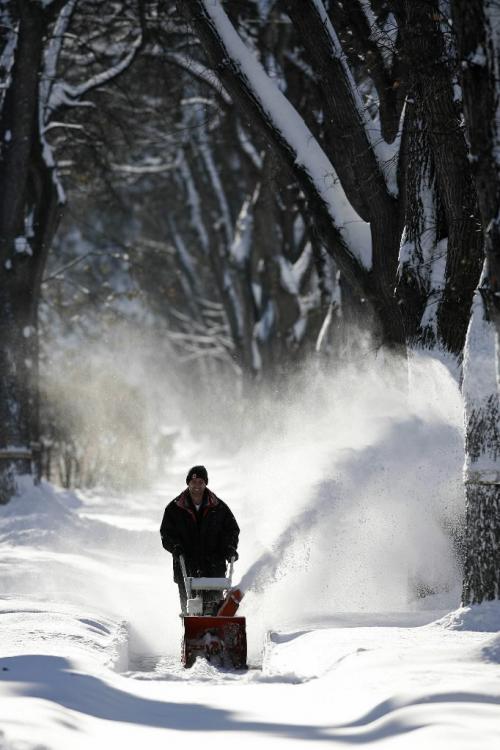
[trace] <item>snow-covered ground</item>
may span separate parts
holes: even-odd
[[[147,492],[121,496],[95,492],[76,494],[25,485],[23,494],[0,511],[0,750],[159,747],[248,747],[256,741],[275,748],[294,745],[305,748],[324,741],[340,747],[365,744],[386,748],[452,748],[456,750],[492,750],[500,745],[500,602],[459,610],[459,574],[445,526],[462,513],[460,403],[444,369],[431,370],[434,392],[422,373],[411,408],[396,395],[349,379],[349,405],[326,387],[320,409],[305,398],[277,423],[271,416],[256,442],[229,459],[182,439],[165,477]],[[186,469],[201,458],[208,464],[211,487],[232,506],[242,529],[239,569],[247,593],[239,611],[248,618],[249,670],[243,673],[221,671],[203,662],[186,671],[179,664],[181,627],[169,556],[161,548],[158,530],[164,506],[183,487]],[[417,586],[441,592],[423,599],[414,598]]]

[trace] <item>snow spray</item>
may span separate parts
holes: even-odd
[[[238,586],[246,594],[242,606],[250,628],[303,627],[314,619],[321,625],[337,612],[406,610],[416,605],[420,593],[453,591],[460,578],[460,568],[450,531],[460,527],[464,504],[461,476],[463,457],[462,404],[457,383],[447,364],[423,355],[411,358],[409,380],[407,363],[386,357],[384,362],[372,361],[364,366],[349,367],[332,374],[309,372],[281,397],[251,405],[251,430],[258,438],[243,447],[226,468],[221,465],[211,481],[229,503],[241,526],[240,563],[245,571]]]

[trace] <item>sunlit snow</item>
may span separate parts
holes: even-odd
[[[500,602],[460,609],[460,572],[448,529],[462,519],[462,406],[455,380],[440,362],[417,356],[411,362],[410,394],[406,370],[385,360],[328,375],[311,371],[290,383],[287,392],[269,394],[248,412],[248,438],[231,451],[218,449],[207,426],[220,416],[220,403],[200,422],[196,442],[184,429],[163,475],[156,476],[153,488],[136,493],[72,492],[21,484],[21,495],[0,509],[0,748],[21,749],[214,747],[311,747],[322,742],[345,748],[358,744],[391,749],[452,748],[456,750],[491,750],[500,742]],[[240,558],[235,575],[247,592],[239,611],[248,619],[249,669],[243,672],[226,671],[201,661],[188,671],[180,666],[181,625],[170,557],[161,547],[158,530],[165,504],[184,487],[186,468],[201,460],[207,465],[212,489],[230,504],[241,526]],[[226,423],[226,430],[236,435],[236,426]]]

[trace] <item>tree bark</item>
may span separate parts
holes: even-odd
[[[466,434],[466,498],[467,502],[466,535],[467,546],[463,586],[463,600],[465,604],[500,598],[500,405],[498,392],[500,343],[500,125],[497,115],[500,101],[500,83],[498,79],[499,40],[496,26],[500,12],[500,0],[452,0],[452,12],[457,38],[466,125],[471,149],[471,168],[475,178],[483,230],[485,265],[480,287],[476,293],[476,300],[467,343],[464,382]]]
[[[458,41],[459,66],[461,77],[466,127],[470,144],[471,155],[470,163],[476,186],[483,230],[485,255],[487,260],[486,272],[483,283],[483,294],[488,306],[489,313],[497,331],[497,357],[500,356],[500,158],[499,150],[500,138],[500,122],[497,115],[500,99],[500,83],[498,79],[498,57],[500,50],[495,42],[491,21],[498,23],[500,11],[500,0],[453,0],[452,5],[454,24]]]
[[[479,603],[484,600],[500,599],[500,409],[495,358],[495,330],[490,318],[480,290],[475,295],[472,315],[465,348],[463,389],[465,406],[466,459],[464,472],[466,496],[466,527],[465,531],[466,551],[463,585],[463,604]]]
[[[453,63],[446,45],[441,26],[443,21],[437,0],[429,0],[425,3],[405,0],[404,47],[411,73],[411,91],[418,99],[425,117],[428,136],[433,155],[439,191],[446,217],[448,238],[444,287],[438,305],[437,317],[439,338],[446,349],[458,356],[462,352],[469,320],[473,294],[478,282],[482,265],[481,252],[480,223],[475,190],[471,177],[466,140],[460,122],[460,111],[453,94]]]
[[[32,444],[38,436],[33,428],[36,423],[36,405],[37,331],[36,313],[40,280],[39,264],[45,249],[45,230],[50,222],[44,214],[48,206],[38,208],[33,204],[34,192],[43,192],[35,164],[40,168],[40,160],[33,158],[33,148],[38,142],[38,78],[42,63],[43,45],[46,23],[43,10],[35,3],[19,2],[20,26],[10,86],[6,94],[0,120],[0,140],[4,144],[1,156],[0,187],[0,502],[6,502],[15,490],[15,475],[32,472]],[[51,202],[44,194],[44,203]]]

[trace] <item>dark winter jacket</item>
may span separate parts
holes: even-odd
[[[200,510],[196,511],[187,489],[168,504],[165,510],[160,530],[163,547],[173,554],[174,581],[179,582],[183,580],[179,560],[179,553],[184,555],[188,575],[197,575],[213,577],[224,577],[226,572],[226,560],[230,559],[238,544],[239,527],[229,507],[212,492],[206,488]]]

